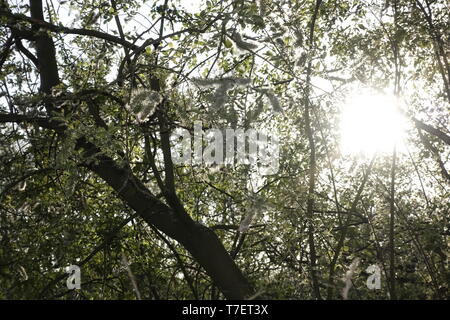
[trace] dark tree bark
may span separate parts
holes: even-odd
[[[436,137],[443,141],[445,143],[450,146],[450,136],[445,133],[444,132],[425,123],[417,119],[413,119],[414,122],[417,129],[422,130],[423,130]]]
[[[45,93],[50,94],[52,88],[60,83],[56,58],[56,53],[54,44],[52,38],[48,36],[45,32],[40,31],[38,26],[34,25],[32,28],[36,33],[35,41],[36,47],[37,58],[39,66],[40,80],[40,90]],[[41,0],[30,0],[30,6],[31,18],[40,21],[44,21],[44,19]]]

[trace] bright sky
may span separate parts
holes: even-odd
[[[180,3],[188,12],[193,13],[198,12],[200,7],[204,2],[203,0],[180,0]]]

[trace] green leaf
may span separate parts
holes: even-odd
[[[227,38],[225,38],[223,42],[226,48],[231,48],[233,45],[231,41]]]

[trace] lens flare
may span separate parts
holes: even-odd
[[[397,149],[402,149],[404,135],[406,127],[406,120],[399,111],[398,99],[392,96],[381,94],[363,93],[353,95],[347,100],[342,109],[340,125],[341,141],[341,152],[344,154],[361,154],[369,157],[375,153],[391,153],[395,145]]]

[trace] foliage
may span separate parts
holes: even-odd
[[[184,8],[185,1],[45,1],[43,7],[46,24],[32,19],[28,2],[11,0],[0,2],[0,87],[0,298],[7,299],[174,299],[221,299],[227,296],[192,250],[153,222],[129,201],[129,181],[139,181],[151,194],[153,200],[211,229],[259,296],[270,299],[340,299],[346,273],[353,276],[349,299],[444,299],[449,297],[450,176],[446,170],[450,149],[444,138],[449,135],[450,70],[448,60],[450,49],[450,13],[446,0],[330,1],[300,0],[269,1],[207,0],[193,12]],[[354,87],[367,87],[386,92],[392,88],[407,104],[405,112],[412,125],[407,134],[408,152],[398,153],[392,190],[392,155],[377,155],[372,163],[367,156],[342,154],[339,149],[339,126],[340,106]],[[263,177],[251,166],[172,165],[166,134],[183,127],[190,131],[199,119],[205,128],[257,128],[277,132],[280,143],[280,171]],[[42,85],[42,77],[50,65],[44,65],[37,43],[41,39],[53,39],[60,82],[47,91]],[[113,162],[135,177],[118,185],[99,176],[102,161]],[[82,269],[82,290],[66,289],[64,267],[77,263]],[[366,267],[376,264],[382,268],[382,289],[368,290]],[[128,270],[135,276],[139,294],[134,291]],[[123,265],[124,253],[130,266]]]

